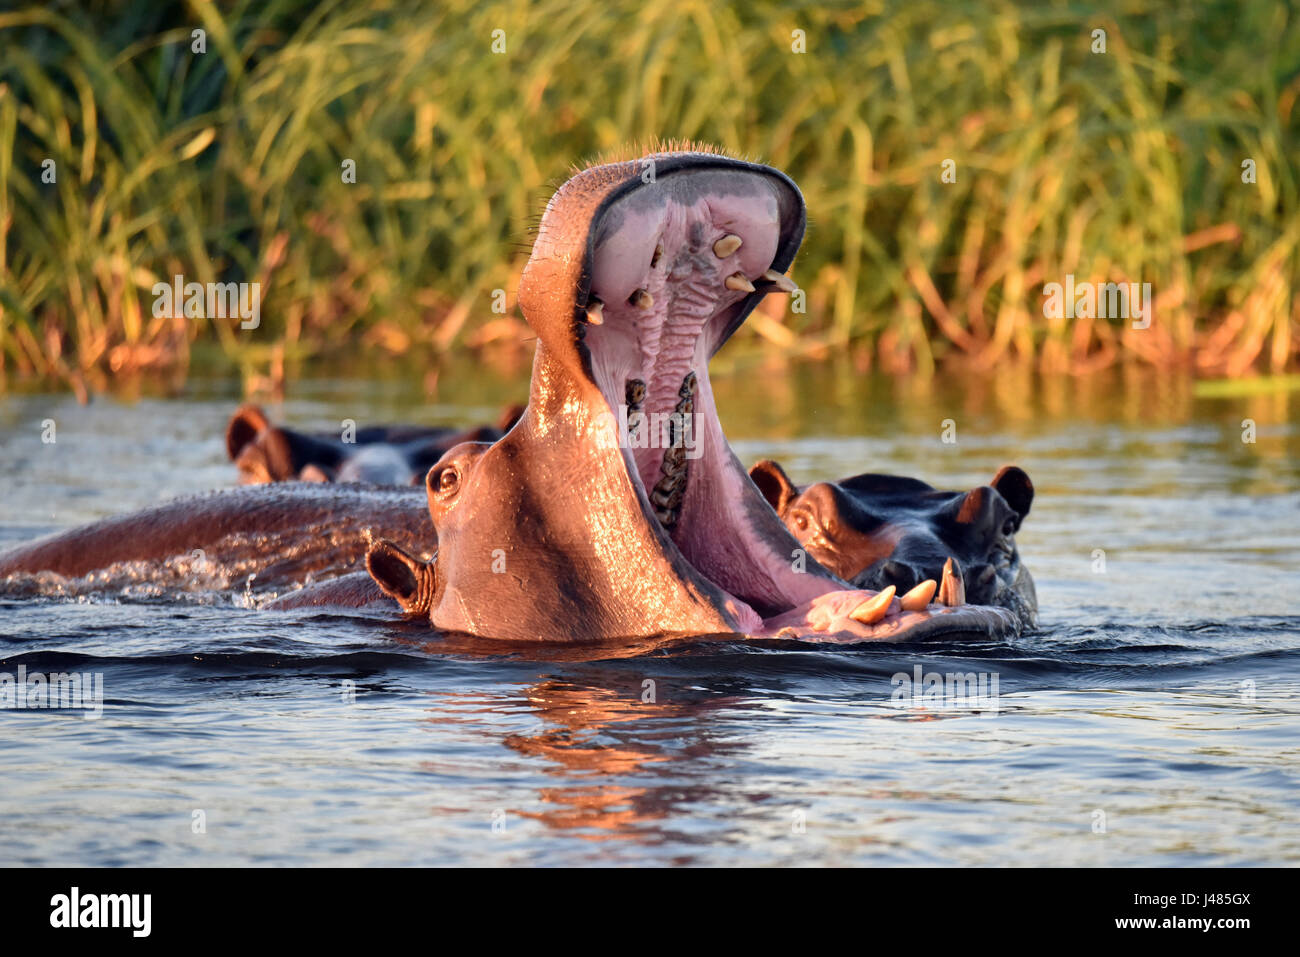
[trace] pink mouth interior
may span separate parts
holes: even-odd
[[[755,507],[756,494],[721,433],[706,366],[747,291],[727,288],[726,279],[738,273],[760,288],[779,246],[781,209],[775,185],[759,174],[719,170],[670,175],[617,201],[603,216],[596,238],[590,295],[603,303],[603,322],[586,327],[585,337],[595,381],[615,415],[626,405],[629,380],[644,382],[643,425],[657,435],[654,416],[682,409],[684,380],[693,372],[696,384],[689,403],[696,429],[685,467],[684,489],[668,521],[659,519],[673,542],[692,566],[732,598],[732,614],[746,631],[761,628],[763,617],[784,612],[838,586],[829,578],[794,571],[794,556],[782,553],[784,542],[771,540],[746,512]],[[653,503],[656,486],[664,487],[666,448],[657,440],[650,447],[622,449],[630,476],[654,515],[664,515]],[[740,237],[741,246],[723,257],[716,254],[714,244],[728,236]],[[641,290],[654,301],[647,308]]]

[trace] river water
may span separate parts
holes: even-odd
[[[1010,643],[932,643],[796,649],[711,640],[635,652],[498,654],[440,648],[424,628],[337,613],[256,611],[230,594],[180,602],[113,593],[70,601],[0,598],[0,674],[67,672],[102,674],[105,706],[98,720],[72,710],[0,709],[0,835],[7,863],[74,865],[388,864],[893,865],[1250,865],[1300,862],[1300,427],[1300,391],[1199,397],[1190,381],[1132,373],[1046,382],[1013,370],[992,379],[893,380],[835,367],[740,364],[713,376],[723,424],[742,462],[774,456],[798,482],[870,471],[909,473],[944,488],[972,488],[1012,461],[1032,475],[1038,495],[1017,541],[1039,589],[1041,628]],[[193,381],[182,398],[99,398],[84,408],[65,396],[0,397],[0,546],[182,493],[234,484],[220,436],[238,398],[219,382]],[[320,379],[298,384],[271,415],[299,427],[337,428],[339,421],[491,422],[501,404],[522,397],[521,379],[466,375],[441,382],[436,402],[403,380]],[[976,673],[997,696],[898,700],[900,677]]]

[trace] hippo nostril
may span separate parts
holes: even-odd
[[[967,591],[969,595],[969,600],[978,604],[986,603],[995,591],[996,570],[992,564],[982,564],[967,569],[965,574]]]
[[[909,566],[899,561],[891,560],[884,563],[880,570],[880,577],[883,583],[895,585],[899,592],[906,592],[913,588],[920,580],[918,574]]]

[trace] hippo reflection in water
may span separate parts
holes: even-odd
[[[259,581],[289,587],[306,566],[290,562],[306,536],[336,540],[335,556],[354,557],[364,547],[370,580],[354,575],[303,590],[297,601],[363,601],[380,590],[442,632],[516,641],[608,641],[660,636],[721,634],[842,642],[945,636],[1010,636],[1029,622],[1021,612],[999,605],[966,603],[955,581],[927,579],[900,594],[897,585],[857,588],[840,573],[813,561],[733,454],[718,423],[707,363],[765,294],[795,289],[786,273],[802,240],[806,213],[798,188],[780,171],[709,152],[669,152],[588,168],[563,185],[548,205],[518,287],[521,308],[537,339],[528,405],[511,430],[495,443],[464,443],[446,452],[425,476],[426,515],[415,521],[409,492],[385,501],[383,514],[368,524],[362,487],[282,485],[212,494],[64,533],[0,557],[0,573],[85,575],[115,561],[149,564],[197,547],[220,564],[236,545],[244,562],[260,563]],[[675,423],[666,438],[637,431],[666,416]],[[318,574],[343,570],[323,549]]]

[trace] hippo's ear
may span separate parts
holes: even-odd
[[[780,465],[772,460],[763,460],[754,464],[749,471],[750,477],[764,497],[779,515],[783,514],[786,506],[799,493]]]
[[[396,600],[406,613],[421,614],[430,611],[436,577],[434,564],[420,560],[392,542],[384,539],[376,539],[370,546],[366,556],[366,568],[382,592]]]
[[[243,406],[236,411],[229,421],[226,432],[226,446],[230,461],[236,461],[244,448],[269,426],[269,422],[262,409],[255,405],[248,404]]]
[[[992,485],[1014,510],[1022,520],[1029,513],[1034,495],[1034,489],[1031,481],[1025,471],[1014,465],[1002,466],[992,481]]]
[[[517,422],[525,410],[525,406],[518,404],[512,404],[503,410],[497,422],[497,428],[504,433],[509,431]]]

